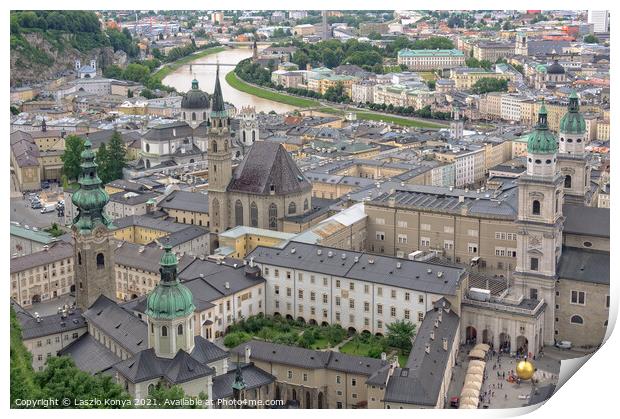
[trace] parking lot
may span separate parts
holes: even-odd
[[[41,214],[41,209],[32,209],[29,200],[20,196],[11,199],[10,205],[11,221],[19,222],[22,225],[27,225],[32,227],[43,228],[49,227],[54,223],[61,225],[65,224],[63,218],[59,218],[57,211]]]

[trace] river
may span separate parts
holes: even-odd
[[[296,109],[292,106],[260,98],[237,90],[230,86],[225,80],[225,76],[228,72],[233,71],[234,67],[227,65],[222,65],[220,68],[220,80],[224,101],[234,104],[237,110],[244,106],[254,106],[258,112],[262,111],[266,113],[273,110],[279,113],[284,113]],[[171,86],[181,92],[185,92],[191,88],[191,82],[195,75],[198,81],[200,89],[210,94],[213,92],[215,80],[216,66],[193,66],[191,72],[188,64],[180,68],[163,79],[163,84]],[[237,48],[230,49],[198,59],[192,63],[218,63],[235,64],[242,60],[251,56],[252,52],[250,48]]]

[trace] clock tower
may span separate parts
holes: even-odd
[[[74,261],[76,289],[76,300],[79,307],[87,310],[101,294],[116,301],[116,283],[114,275],[113,248],[111,226],[111,221],[105,213],[104,208],[110,198],[101,185],[101,181],[97,174],[97,165],[94,160],[96,155],[92,150],[92,145],[88,139],[85,143],[85,148],[81,155],[81,172],[78,179],[80,187],[72,196],[72,201],[77,209],[77,216],[73,219],[72,232],[74,243]]]
[[[556,269],[561,253],[563,219],[562,211],[564,179],[557,167],[557,157],[558,145],[555,137],[549,130],[547,122],[547,113],[544,103],[540,109],[535,130],[528,136],[527,153],[527,171],[518,180],[518,209],[517,260],[514,284],[515,289],[523,291],[524,297],[538,300],[543,299],[547,304],[544,323],[544,330],[538,331],[542,337],[542,342],[546,344],[554,344],[554,312]]]

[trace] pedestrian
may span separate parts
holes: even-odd
[[[505,394],[505,400],[507,400],[508,396],[509,395]]]

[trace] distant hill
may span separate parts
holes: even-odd
[[[73,69],[75,60],[80,58],[85,64],[94,58],[98,60],[98,65],[103,68],[112,63],[114,51],[121,49],[134,56],[137,51],[129,33],[112,30],[103,31],[97,15],[91,11],[11,11],[11,38],[10,42],[11,56],[11,86],[26,84],[57,77],[62,73]]]

